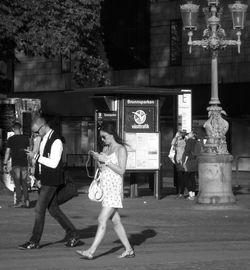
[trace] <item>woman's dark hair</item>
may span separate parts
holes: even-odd
[[[110,123],[105,123],[99,128],[99,132],[102,131],[107,133],[111,135],[113,135],[115,141],[120,144],[124,146],[127,145],[125,141],[118,135],[116,129],[114,125]]]

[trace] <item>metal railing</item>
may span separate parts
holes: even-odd
[[[239,163],[240,159],[250,159],[250,156],[237,156],[236,159],[236,177],[235,181],[236,180],[235,182],[236,186],[239,186]]]

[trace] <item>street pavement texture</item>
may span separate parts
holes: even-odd
[[[223,207],[198,205],[195,201],[181,200],[176,200],[174,195],[168,195],[159,200],[151,196],[142,196],[133,199],[125,197],[124,208],[120,212],[123,223],[136,253],[136,257],[128,259],[118,259],[117,256],[123,252],[123,248],[113,230],[111,221],[108,225],[106,236],[97,251],[95,260],[90,261],[82,259],[74,252],[78,249],[87,249],[93,241],[97,226],[97,218],[101,205],[90,201],[86,194],[81,194],[62,206],[63,211],[68,215],[79,231],[82,241],[80,246],[73,248],[64,247],[64,232],[54,219],[47,214],[43,236],[41,242],[41,249],[35,250],[20,250],[16,247],[28,240],[33,226],[34,218],[34,207],[37,196],[36,192],[31,193],[33,207],[29,209],[17,209],[11,208],[13,201],[13,194],[0,194],[0,234],[0,270],[72,270],[79,269],[128,270],[132,269],[145,270],[153,269],[158,270],[219,270],[223,269],[230,270],[250,270],[250,196],[249,192],[242,193],[238,190],[236,206],[227,205]]]

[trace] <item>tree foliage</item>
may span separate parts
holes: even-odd
[[[100,29],[100,18],[101,0],[5,0],[1,0],[0,5],[0,60],[15,59],[14,50],[23,50],[27,55],[36,56],[43,56],[50,58],[61,55],[74,61],[74,77],[78,84],[83,85],[87,81],[92,81],[96,82],[100,85],[106,84],[105,72],[107,71],[107,63],[99,56],[99,50],[101,45],[102,37]]]

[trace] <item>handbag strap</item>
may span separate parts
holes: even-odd
[[[90,175],[88,167],[88,164],[91,158],[90,151],[88,153],[88,157],[86,162],[85,165],[86,170],[87,174],[88,177],[91,178],[95,178],[95,176],[91,175],[93,176]]]
[[[95,181],[99,182],[100,180],[100,170],[97,168],[95,172],[94,179]]]
[[[90,155],[90,151],[89,150],[88,157],[88,158],[85,165],[86,169],[87,175],[89,178],[92,178],[98,182],[99,180],[100,182],[100,171],[98,167],[96,170],[94,176],[91,176],[89,173],[88,164],[91,157]]]

